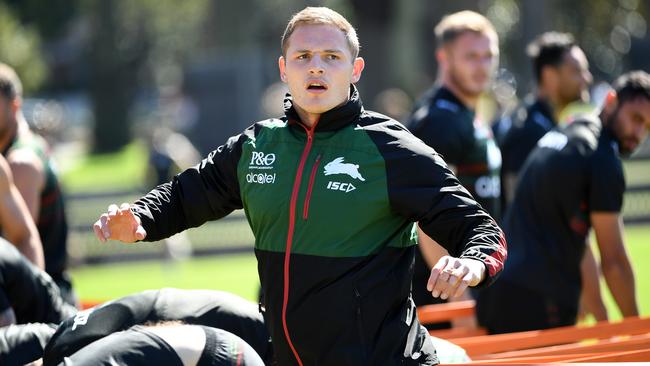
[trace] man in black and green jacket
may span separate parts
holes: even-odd
[[[410,294],[415,242],[414,222],[449,250],[453,257],[443,257],[433,270],[432,291],[434,295],[462,293],[467,287],[490,284],[502,269],[506,254],[504,235],[494,221],[463,188],[437,153],[410,134],[401,124],[385,116],[364,110],[354,83],[358,82],[365,63],[358,55],[358,40],[352,26],[339,14],[327,8],[306,8],[291,19],[283,37],[283,53],[279,60],[280,78],[288,84],[290,93],[285,100],[285,116],[256,123],[209,154],[200,164],[176,176],[172,182],[163,184],[133,204],[112,205],[93,226],[99,240],[114,239],[123,241],[156,240],[225,216],[236,209],[244,208],[255,237],[255,250],[264,295],[262,300],[277,362],[281,365],[430,365],[438,362],[426,330],[420,326]]]

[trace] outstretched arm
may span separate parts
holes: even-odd
[[[225,216],[236,209],[242,208],[237,175],[237,166],[241,153],[241,144],[247,137],[243,134],[230,138],[226,143],[208,155],[201,163],[179,174],[170,182],[160,185],[132,204],[111,205],[106,213],[102,214],[93,227],[96,236],[102,241],[112,239],[130,243],[140,240],[154,241],[166,238],[189,228],[198,226],[210,220],[215,220]],[[252,127],[246,131],[252,133]]]
[[[114,204],[110,205],[106,213],[103,213],[93,226],[94,231],[96,236],[100,241],[104,242],[109,239],[112,240],[118,240],[127,243],[132,243],[139,240],[144,240],[147,234],[145,230],[142,226],[138,217],[133,214],[128,203],[124,203],[119,207]]]
[[[591,212],[591,219],[592,225],[595,232],[600,252],[602,271],[608,286],[621,312],[624,317],[635,316],[639,316],[638,304],[636,296],[634,273],[624,244],[623,235],[623,226],[622,221],[618,212]]]

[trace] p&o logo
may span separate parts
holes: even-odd
[[[251,155],[251,159],[249,163],[249,170],[268,170],[273,169],[273,165],[276,160],[276,154],[272,153],[266,153],[259,151],[254,151]],[[271,184],[275,183],[276,177],[276,173],[256,172],[251,172],[246,175],[246,180],[248,183],[261,184]]]
[[[276,159],[276,155],[273,153],[269,153],[267,154],[263,152],[252,152],[251,158],[249,166],[250,169],[272,169],[272,166]]]

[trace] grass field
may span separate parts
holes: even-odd
[[[650,266],[648,266],[648,259],[650,259],[650,225],[643,226],[628,226],[625,230],[625,236],[628,253],[631,258],[635,273],[637,293],[641,315],[650,316]],[[605,301],[611,318],[620,319],[621,316],[604,282],[605,281],[601,281],[601,287],[605,294]],[[596,240],[592,240],[593,244],[595,247],[595,241]]]
[[[100,300],[116,298],[134,292],[165,287],[171,287],[191,289],[216,289],[231,292],[251,300],[256,300],[259,284],[254,253],[238,255],[230,255],[219,257],[207,257],[178,262],[151,261],[121,264],[90,266],[79,268],[72,271],[72,277],[80,298]]]
[[[82,299],[111,299],[142,290],[165,287],[217,289],[231,292],[255,301],[259,285],[254,254],[250,254],[200,258],[181,262],[143,262],[128,264],[119,264],[82,267],[72,271],[75,286]],[[650,256],[650,226],[633,226],[626,229],[626,240],[636,273],[638,294],[642,315],[650,315],[650,266],[647,266],[647,260]],[[609,293],[605,291],[606,296],[605,300],[612,318],[621,318]]]
[[[99,192],[136,189],[142,187],[145,177],[148,158],[148,152],[144,143],[138,140],[134,140],[119,151],[113,153],[92,155],[88,154],[69,154],[56,158],[65,162],[62,167],[62,183],[67,193],[87,192]]]

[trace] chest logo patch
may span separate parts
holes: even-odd
[[[331,175],[341,174],[345,174],[353,178],[361,181],[365,181],[365,179],[359,172],[359,164],[345,163],[344,161],[344,157],[337,157],[337,158],[326,164],[324,168],[324,173],[326,176]]]

